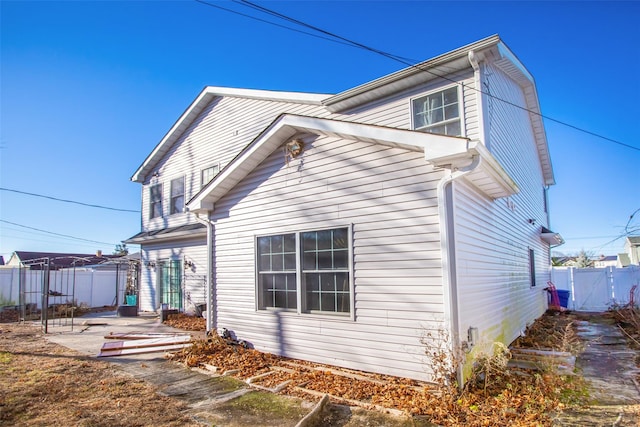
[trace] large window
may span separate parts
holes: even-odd
[[[412,101],[413,126],[415,130],[454,136],[461,136],[460,107],[458,97],[458,90],[457,85],[453,87],[417,98]]]
[[[170,213],[171,214],[180,213],[184,211],[184,204],[185,182],[184,177],[180,177],[172,180],[171,183]]]
[[[331,229],[261,237],[257,237],[258,281],[258,304],[260,309],[277,308],[296,310],[300,312],[351,313],[350,255],[349,229],[345,228]]]
[[[207,184],[218,174],[219,170],[219,165],[215,165],[210,167],[206,168],[201,171],[201,187],[203,187]]]
[[[150,186],[149,190],[150,194],[150,218],[162,217],[162,184],[156,184],[151,186]]]

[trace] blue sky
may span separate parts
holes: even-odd
[[[1,2],[0,7],[1,30],[0,111],[0,187],[121,209],[140,210],[140,186],[128,179],[205,85],[335,94],[405,67],[400,64],[369,52],[276,27],[193,1],[83,2]],[[535,77],[543,114],[640,149],[636,120],[640,117],[639,2],[499,2],[271,1],[258,4],[362,43],[409,59],[424,60],[496,33],[500,35]],[[640,207],[640,152],[547,120],[545,124],[557,183],[550,191],[551,224],[568,242],[556,250],[570,255],[584,249],[595,254],[614,254],[622,250],[622,239],[606,244],[622,233],[630,215]],[[136,213],[91,208],[0,190],[0,254],[7,258],[15,250],[111,253],[117,243],[140,231],[140,216]],[[231,1],[211,1],[214,5],[276,21]],[[82,238],[92,242],[48,234],[21,226]],[[639,212],[631,224],[640,225]]]

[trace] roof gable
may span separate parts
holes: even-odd
[[[187,210],[197,213],[213,211],[217,201],[225,195],[274,151],[284,143],[293,138],[305,134],[311,134],[336,137],[352,140],[380,144],[425,153],[425,160],[437,167],[449,167],[477,162],[478,167],[476,173],[480,183],[477,187],[491,197],[498,198],[518,192],[517,186],[481,143],[464,138],[392,128],[304,116],[284,114],[279,117],[254,140],[207,185],[187,203]]]
[[[230,88],[207,86],[203,90],[180,117],[132,176],[130,181],[142,183],[157,163],[170,149],[173,145],[215,97],[230,97],[256,99],[285,102],[293,102],[303,104],[321,105],[321,101],[329,96],[324,94],[273,91]]]

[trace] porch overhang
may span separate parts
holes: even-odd
[[[206,227],[202,224],[196,223],[181,226],[148,231],[143,231],[122,242],[129,244],[146,244],[177,240],[206,236]]]

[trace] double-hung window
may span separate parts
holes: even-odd
[[[162,184],[156,184],[150,186],[149,190],[150,198],[150,217],[151,219],[162,216]]]
[[[412,100],[413,129],[420,131],[455,136],[461,136],[461,131],[460,110],[459,95],[457,85],[447,89],[431,93],[427,95]]]
[[[297,274],[296,261],[296,234],[291,234],[261,237],[257,238],[258,254],[258,283],[260,304],[261,308],[274,308],[297,309],[297,287],[296,278]]]
[[[182,177],[171,180],[171,187],[170,210],[170,214],[180,213],[184,211],[184,207],[185,181],[184,177]]]
[[[308,313],[350,313],[352,297],[350,265],[350,228],[341,228],[257,237],[257,256],[258,264],[257,279],[258,307],[262,309],[275,308],[288,309]]]

